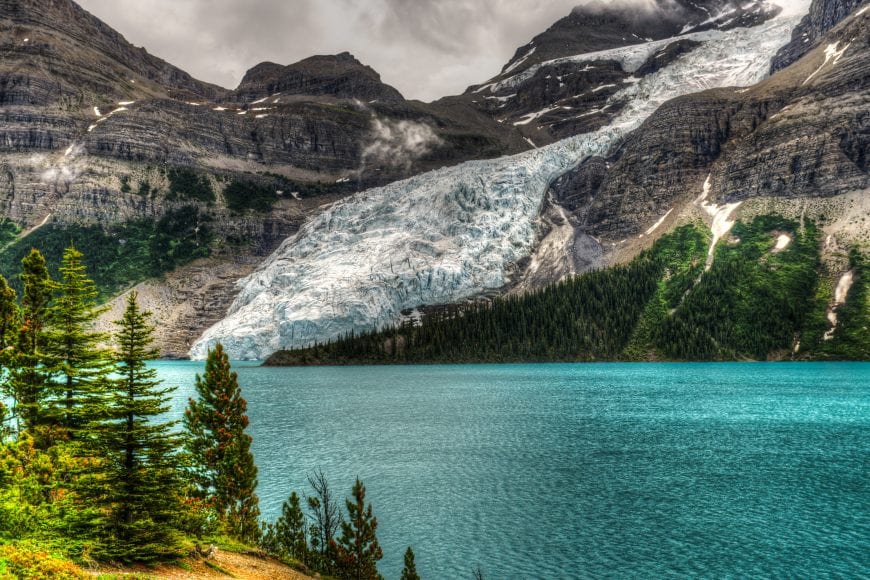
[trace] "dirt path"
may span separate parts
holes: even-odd
[[[248,580],[271,580],[275,579],[302,580],[311,580],[311,577],[300,573],[274,559],[262,557],[255,554],[243,554],[219,550],[207,560],[201,559],[185,559],[182,566],[164,565],[149,569],[143,567],[115,569],[105,568],[95,571],[94,575],[107,574],[174,580],[217,579],[234,578]]]

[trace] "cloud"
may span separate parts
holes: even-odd
[[[387,120],[375,117],[372,121],[371,141],[364,147],[362,154],[362,168],[373,163],[383,165],[408,169],[413,163],[444,143],[430,126],[424,123],[404,120],[400,121]]]
[[[465,88],[494,76],[520,46],[570,12],[577,0],[343,0],[246,0],[78,0],[84,8],[110,24],[133,42],[201,79],[230,88],[236,87],[247,69],[265,60],[288,64],[315,54],[335,54],[347,50],[380,73],[383,80],[399,89],[406,97],[428,100],[462,92]]]
[[[669,0],[260,0],[78,0],[82,6],[124,34],[128,39],[203,80],[235,89],[247,69],[263,61],[289,64],[316,54],[336,54],[347,50],[379,72],[385,82],[396,87],[405,97],[429,100],[463,92],[467,86],[480,83],[496,75],[519,48],[567,14],[577,5],[592,2],[607,5],[620,4],[644,11],[674,3]],[[774,0],[787,9],[803,4],[805,0]]]

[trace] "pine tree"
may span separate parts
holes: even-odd
[[[255,542],[259,536],[259,502],[255,491],[257,484],[257,470],[250,447],[253,438],[245,432],[249,422],[246,412],[247,403],[241,395],[236,373],[231,371],[229,358],[219,343],[208,355],[204,376],[196,375],[196,385],[199,401],[191,399],[183,421],[189,435],[185,445],[192,461],[192,475],[200,497],[211,498],[228,534],[242,541]]]
[[[55,377],[49,387],[54,391],[55,402],[61,404],[61,409],[54,409],[55,418],[67,429],[74,438],[84,438],[85,434],[81,432],[89,423],[102,417],[105,412],[104,401],[112,364],[112,354],[100,345],[107,343],[107,335],[94,331],[92,327],[98,316],[106,310],[97,305],[98,292],[95,284],[87,275],[82,253],[71,246],[65,250],[60,268],[61,280],[56,284],[58,295],[47,311],[48,325],[45,350],[46,365]]]
[[[140,311],[135,291],[129,295],[123,317],[118,322],[116,363],[115,374],[121,378],[111,383],[113,388],[108,401],[108,419],[103,424],[98,436],[103,454],[101,485],[107,490],[100,500],[108,515],[104,523],[110,539],[103,543],[101,556],[113,560],[150,562],[179,554],[178,535],[173,524],[179,511],[181,483],[177,467],[180,438],[172,432],[177,422],[160,421],[158,417],[169,410],[168,399],[174,388],[162,388],[155,369],[148,368],[147,361],[157,357],[158,353],[152,346],[154,328],[149,323],[150,313]]]
[[[337,567],[342,578],[357,580],[376,580],[380,578],[377,569],[377,562],[384,556],[376,536],[377,520],[373,515],[371,504],[365,505],[365,485],[357,478],[352,490],[353,501],[347,499],[348,521],[341,524],[342,530],[342,535],[338,542],[334,542],[334,550]]]
[[[19,311],[16,300],[17,295],[14,289],[9,286],[7,280],[0,274],[0,353],[4,352],[15,342],[17,327],[19,316]]]
[[[401,580],[421,580],[416,570],[414,553],[411,547],[409,545],[404,556],[404,567],[401,573]]]
[[[23,419],[25,428],[32,429],[40,422],[47,393],[47,376],[43,366],[46,337],[45,329],[48,316],[48,308],[51,300],[53,283],[49,274],[44,256],[37,249],[32,249],[30,253],[22,259],[22,271],[21,278],[23,289],[21,304],[21,326],[18,339],[15,367],[12,377],[12,390],[19,416]]]
[[[282,506],[282,514],[270,529],[272,534],[272,551],[282,557],[290,557],[302,562],[306,562],[307,550],[305,527],[305,519],[298,494],[294,490]]]

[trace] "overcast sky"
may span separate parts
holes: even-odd
[[[347,50],[379,72],[383,80],[400,90],[406,97],[428,100],[460,92],[495,75],[519,47],[569,12],[579,0],[77,0],[83,7],[125,35],[128,40],[199,78],[229,88],[236,88],[246,70],[265,60],[287,65],[315,54],[334,54]]]

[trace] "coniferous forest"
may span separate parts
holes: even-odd
[[[710,231],[700,225],[686,225],[663,237],[628,264],[581,275],[534,292],[475,302],[429,313],[419,325],[409,321],[399,326],[372,332],[352,333],[336,341],[296,350],[279,351],[266,362],[271,365],[514,362],[633,360],[760,360],[807,359],[864,360],[870,357],[870,318],[867,259],[854,249],[847,258],[855,279],[846,303],[837,308],[837,329],[826,337],[831,327],[827,317],[836,280],[825,275],[820,256],[818,227],[809,221],[803,224],[768,214],[734,226],[730,241],[722,240],[716,247],[711,266],[707,269]],[[782,251],[775,248],[778,236],[787,234],[792,240]]]
[[[312,473],[305,506],[296,491],[291,492],[278,521],[261,524],[255,465],[248,428],[247,404],[222,346],[210,350],[203,374],[196,377],[196,399],[191,399],[181,422],[166,419],[173,387],[163,385],[148,362],[159,355],[151,345],[154,327],[149,313],[141,310],[133,292],[112,336],[92,330],[100,313],[98,288],[85,269],[82,252],[71,246],[64,251],[55,279],[41,252],[32,249],[21,262],[20,294],[0,275],[0,386],[5,401],[0,409],[0,578],[87,578],[82,566],[174,563],[183,568],[190,559],[205,559],[217,548],[271,555],[301,570],[341,578],[378,578],[377,563],[383,555],[377,539],[377,521],[361,480],[352,484],[350,500],[342,501],[322,472]]]

